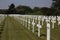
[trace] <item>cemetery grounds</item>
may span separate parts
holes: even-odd
[[[36,15],[34,15],[32,16],[32,15],[29,15],[27,16],[27,15],[20,15],[20,16],[7,16],[7,15],[6,16],[4,15],[4,16],[0,16],[0,40],[47,40],[47,27],[46,26],[47,26],[46,20],[43,21],[43,25],[42,25],[42,20],[40,20],[40,25],[41,25],[41,28],[40,28],[40,37],[39,38],[37,34],[38,34],[38,27],[37,28],[38,20],[37,20],[38,18],[34,19],[35,26],[34,26],[34,33],[32,32],[32,21],[33,21],[32,17],[33,18],[33,16],[36,16]],[[52,28],[52,23],[50,19],[50,40],[60,40],[60,25],[58,25],[58,21],[56,20],[56,23],[54,23],[54,28]],[[28,19],[30,19],[30,24],[28,23]],[[28,29],[28,27],[30,25],[30,29]],[[37,17],[41,15],[37,15]],[[29,17],[30,16],[30,17]],[[35,18],[35,17],[34,17]],[[57,18],[56,19],[57,19]],[[27,21],[27,22],[26,21]]]

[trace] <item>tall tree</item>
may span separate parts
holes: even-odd
[[[8,13],[11,14],[15,14],[16,12],[15,5],[13,3],[9,6]]]
[[[42,11],[41,13],[41,8],[39,7],[34,7],[33,9],[33,13],[31,14],[38,15],[43,15]]]
[[[52,8],[56,10],[54,13],[54,15],[57,15],[55,16],[60,15],[60,0],[51,0],[53,1],[52,5],[51,9]]]
[[[40,11],[40,8],[38,7],[34,7],[33,10],[35,12]]]
[[[21,14],[27,14],[32,12],[32,9],[28,6],[20,5],[16,7],[18,13]]]
[[[52,7],[52,8],[59,9],[60,9],[60,0],[53,0]]]

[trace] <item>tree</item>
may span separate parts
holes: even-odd
[[[9,14],[13,14],[17,13],[16,8],[15,10],[15,5],[13,3],[9,6],[8,13]]]
[[[33,9],[33,13],[34,12],[40,11],[40,8],[38,7],[34,7]]]
[[[20,5],[16,7],[18,13],[21,14],[27,14],[32,12],[32,9],[28,6]]]
[[[33,13],[31,14],[38,15],[42,15],[44,13],[42,13],[40,8],[38,7],[34,7],[33,9]]]
[[[43,15],[47,15],[48,9],[47,7],[43,7],[42,6],[41,11],[43,14]]]
[[[60,11],[59,13],[60,9],[60,0],[51,0],[53,1],[51,9],[52,8],[57,10],[53,13],[57,16],[58,15],[60,15]]]
[[[60,9],[60,0],[53,0],[52,7],[52,8],[59,9]]]
[[[5,14],[7,10],[8,9],[0,9],[0,14]]]

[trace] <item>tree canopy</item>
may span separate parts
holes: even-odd
[[[8,11],[7,15],[8,14],[13,14],[17,12],[15,8],[15,5],[13,3],[9,6]]]
[[[18,13],[23,14],[27,14],[32,12],[32,9],[28,6],[26,6],[20,5],[16,7]]]
[[[56,2],[58,1],[54,0],[52,1],[56,1],[52,3],[51,8],[45,7],[39,8],[41,7],[35,7],[32,9],[31,7],[24,5],[20,5],[15,7],[15,4],[12,3],[7,10],[0,10],[0,13],[5,14],[3,13],[10,14],[22,14],[26,15],[24,14],[31,15],[49,15],[47,16],[52,15],[60,15],[60,1]]]

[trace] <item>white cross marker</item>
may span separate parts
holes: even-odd
[[[52,29],[54,29],[54,24],[56,21],[51,20],[52,24]]]
[[[60,21],[59,20],[58,25],[60,25]]]
[[[49,24],[50,20],[48,16],[48,19],[46,16],[47,28],[47,40],[50,40],[50,22]]]
[[[27,17],[26,19],[26,23],[25,27],[27,27]]]
[[[30,30],[30,19],[28,19],[28,30]]]
[[[40,15],[38,18],[38,25],[37,23],[38,31],[38,37],[40,37],[40,27],[41,29],[40,20]]]
[[[43,16],[42,20],[42,24],[43,26],[44,19],[47,17]]]
[[[37,24],[38,30],[38,37],[40,37],[40,31],[41,25],[39,24]]]
[[[34,28],[35,24],[34,21],[34,17],[33,19],[32,26],[33,24],[32,29],[33,27],[32,31],[34,34]]]
[[[52,29],[54,29],[54,23],[57,21],[55,21],[56,19],[57,18],[52,16],[52,20],[51,21],[53,24],[52,25]]]

